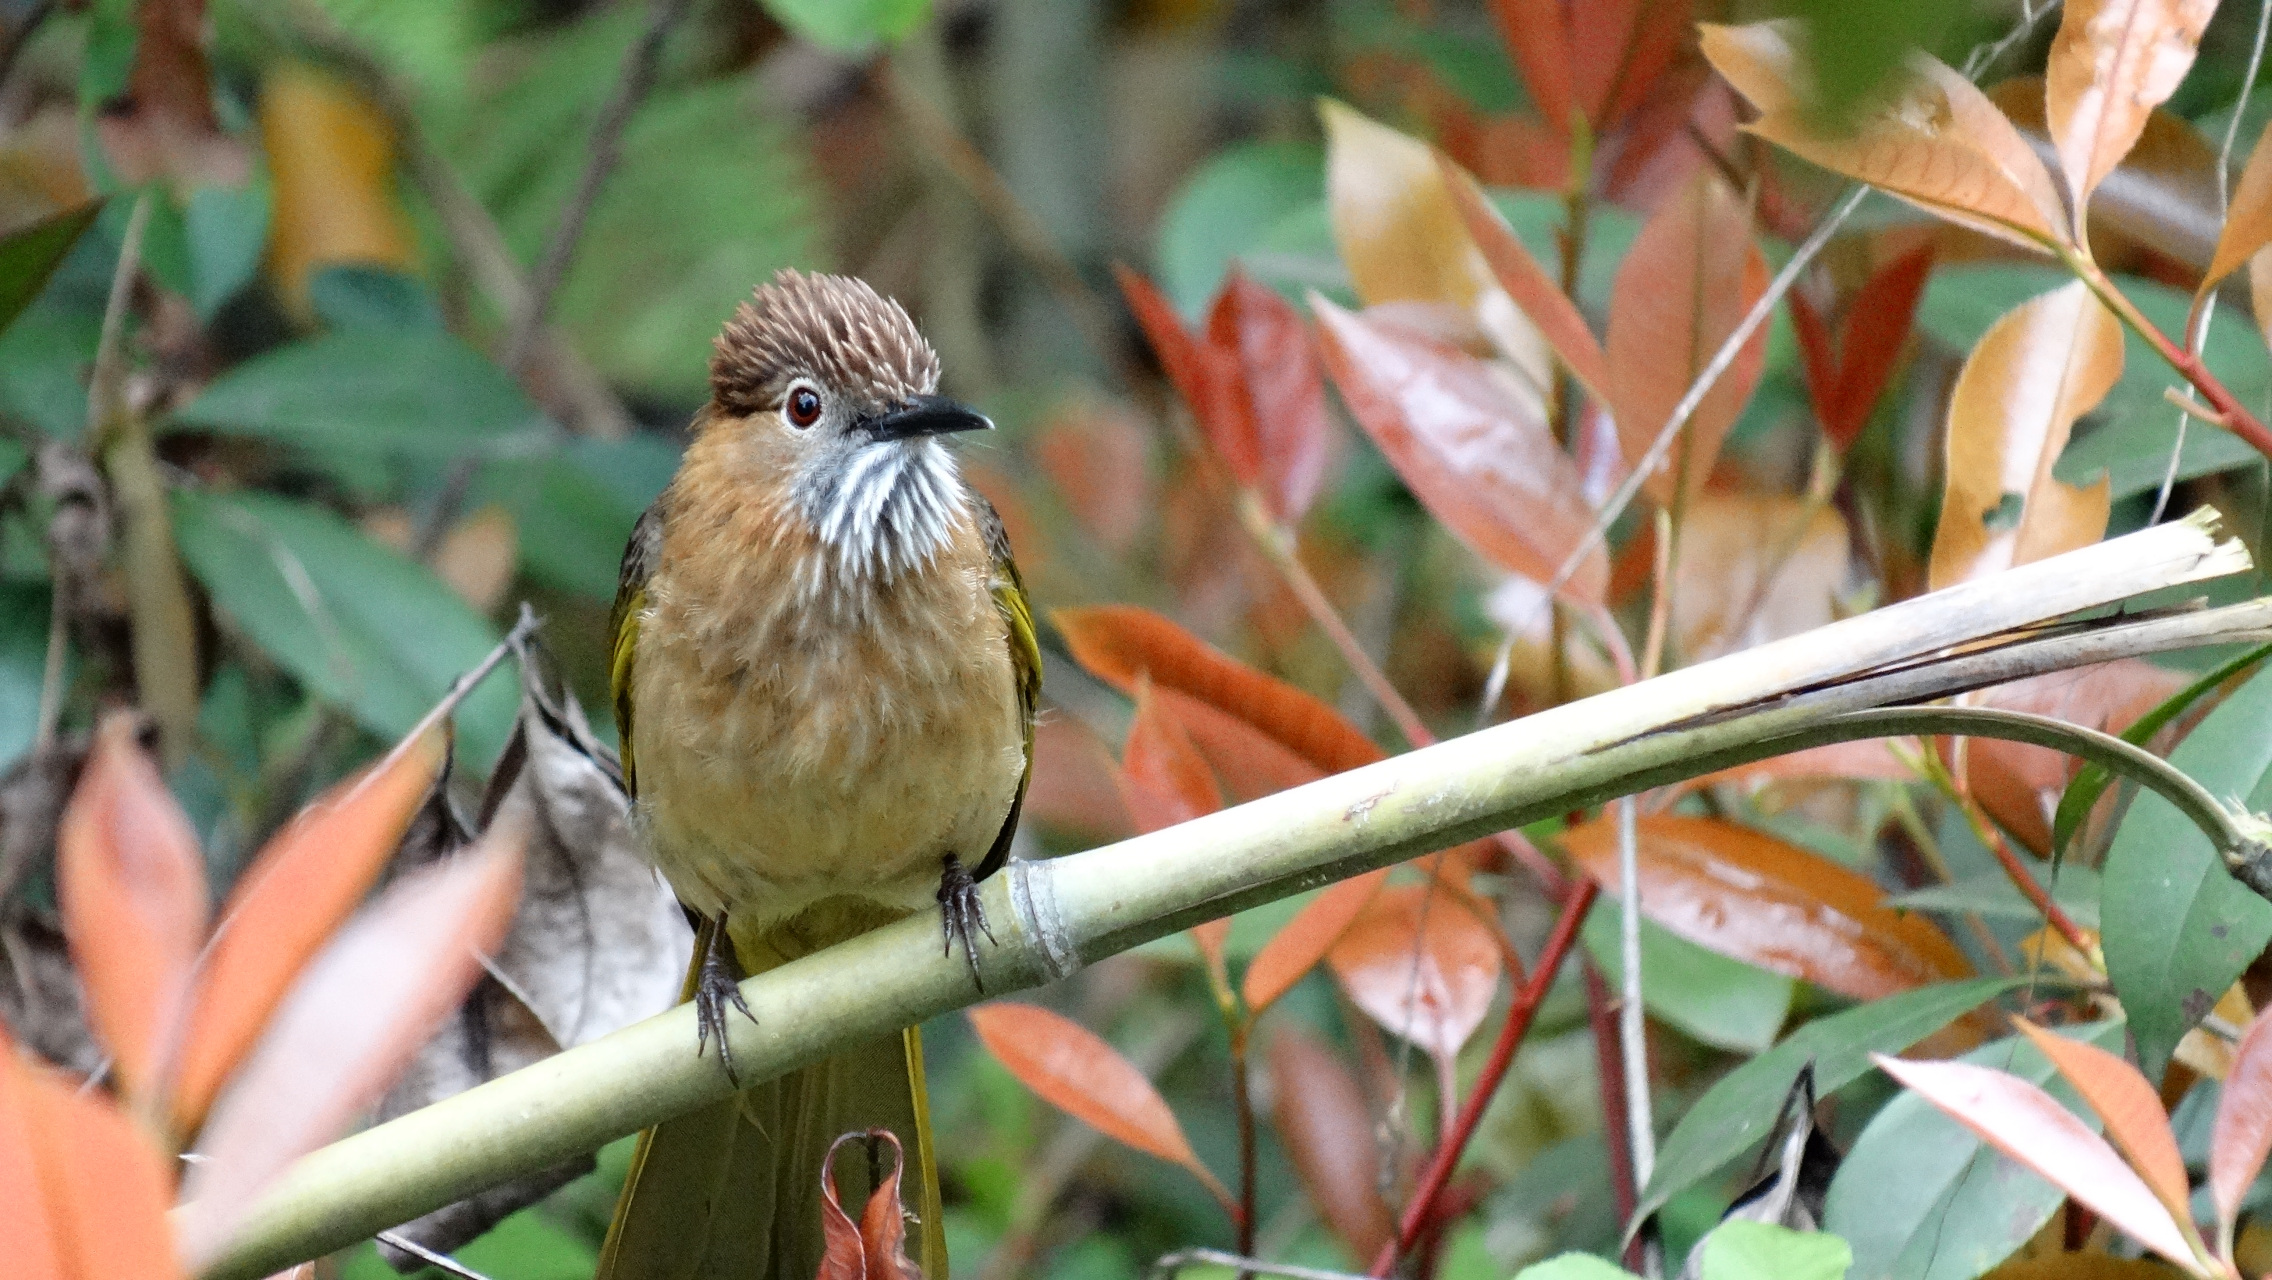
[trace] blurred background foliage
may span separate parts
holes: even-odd
[[[200,825],[218,883],[295,808],[411,725],[532,600],[563,676],[587,706],[604,706],[603,624],[626,531],[668,478],[704,387],[711,336],[752,285],[782,266],[852,271],[908,305],[945,357],[946,389],[980,404],[1003,429],[964,451],[970,480],[1002,509],[1038,608],[1139,602],[1334,705],[1389,744],[1398,739],[1169,427],[1183,414],[1111,283],[1113,263],[1138,267],[1192,323],[1234,265],[1292,300],[1360,301],[1330,216],[1320,94],[1438,144],[1480,177],[1532,252],[1553,263],[1567,214],[1567,145],[1543,123],[1480,0],[692,0],[679,6],[591,0],[0,0],[7,35],[0,121],[0,300],[20,310],[0,333],[0,767],[25,757],[50,706],[68,736],[110,705],[139,701],[162,721],[172,784]],[[1197,1182],[1145,1158],[1121,1158],[1030,1095],[951,1018],[929,1029],[954,1255],[970,1276],[1131,1277],[1175,1247],[1228,1241],[1226,1218]],[[1824,616],[1920,590],[1940,496],[1939,418],[1957,363],[1999,314],[2064,278],[1875,197],[1824,261],[1840,293],[1888,242],[1936,246],[1912,360],[1852,448]],[[1298,552],[1391,679],[1438,732],[1467,728],[1502,633],[1530,599],[1435,524],[1337,408],[1335,460]],[[1479,1280],[1560,1248],[1611,1249],[1617,1226],[1586,1004],[1574,971],[1555,989],[1479,1139],[1465,1216],[1434,1258],[1441,1276]],[[1701,167],[1775,165],[1758,203],[1761,247],[1779,263],[1835,188],[1741,140],[1689,37],[1595,176],[1575,297],[1598,320],[1643,217]],[[1209,1167],[1237,1166],[1225,1038],[1193,950],[1174,939],[1094,969],[1044,996],[1153,1074]],[[1649,930],[1659,1116],[1674,1116],[1731,1063],[1839,997]],[[2203,156],[2240,98],[2253,8],[2220,13],[2172,110],[2186,134],[2099,251],[2172,331],[2198,269]],[[1129,704],[1080,670],[1054,635],[1027,855],[1085,847],[1133,829],[1112,765]],[[1825,26],[1827,114],[1867,105],[1903,49],[1920,43],[1954,60],[2021,17],[2001,1],[1698,3],[1696,17],[1803,16]],[[1890,784],[1833,784],[1744,802],[1755,826],[1897,883],[1905,830],[1925,831],[1962,882],[1993,865],[1959,816]],[[1295,1262],[1351,1267],[1352,1208],[1303,1191],[1304,1169],[1368,1169],[1421,1118],[1367,1115],[1362,1096],[1290,1143],[1284,1118],[1261,1148],[1259,1251]],[[2122,382],[2059,463],[2064,477],[2112,476],[2115,533],[2148,519],[2173,439],[2163,371],[2134,339]],[[1816,427],[1791,323],[1781,315],[1713,483],[1722,491],[1786,495],[1805,488]],[[586,1277],[627,1152],[620,1144],[587,1176],[463,1252],[496,1280]],[[1403,1066],[1329,980],[1313,976],[1274,1015],[1340,1056],[1272,1048],[1263,1100],[1336,1099]],[[2263,471],[2232,437],[2201,429],[2185,445],[2177,507],[2214,501],[2262,551]],[[658,14],[668,14],[652,79],[585,209],[592,133]],[[457,772],[474,789],[511,731],[514,690],[492,681],[458,715]],[[2208,332],[2209,363],[2251,404],[2272,386],[2264,345],[2234,306]],[[130,237],[144,269],[128,281],[115,405],[89,404],[109,297]],[[1544,706],[1557,683],[1552,647],[1528,635],[1515,647],[1510,713]],[[525,313],[568,210],[584,217],[539,327]],[[1713,1185],[1667,1207],[1672,1239],[1692,1239],[1726,1201]],[[1242,916],[1226,949],[1240,965],[1301,902]],[[128,563],[154,548],[186,571],[182,611]],[[1545,907],[1513,893],[1500,906],[1526,949],[1544,929]],[[2010,76],[2042,67],[2048,22],[2003,54]],[[88,545],[58,541],[73,503],[107,505]],[[367,1250],[344,1260],[353,1280],[383,1274]],[[1586,945],[1613,962],[1604,914]]]

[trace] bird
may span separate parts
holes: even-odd
[[[697,930],[683,998],[697,1006],[697,1054],[711,1042],[738,1088],[725,1032],[729,1016],[750,1016],[736,981],[937,904],[945,948],[961,948],[977,981],[977,935],[988,931],[976,884],[1005,864],[1030,776],[1041,661],[1030,606],[999,513],[963,479],[946,437],[993,426],[981,413],[938,394],[940,359],[903,308],[854,277],[783,270],[739,306],[712,345],[709,394],[676,474],[629,535],[612,619],[610,685],[635,830]],[[924,1273],[945,1280],[946,1262],[919,1033],[914,1027],[884,1042],[859,1045],[642,1134],[602,1253],[601,1280],[810,1280],[821,1260],[820,1180],[829,1147],[843,1133],[886,1126],[902,1139]],[[867,1169],[836,1169],[847,1205],[887,1174],[872,1142]]]

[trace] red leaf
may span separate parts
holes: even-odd
[[[1576,381],[1599,403],[1610,403],[1611,383],[1606,355],[1579,310],[1525,247],[1509,225],[1485,199],[1476,182],[1439,153],[1438,161],[1447,187],[1469,233],[1503,289],[1532,322]]]
[[[1182,726],[1197,750],[1207,759],[1232,802],[1241,803],[1325,777],[1326,770],[1253,725],[1185,693],[1165,688],[1154,688],[1154,699]]]
[[[1528,94],[1543,116],[1566,136],[1570,132],[1576,93],[1572,83],[1568,29],[1564,17],[1562,0],[1492,0],[1491,9],[1511,58],[1520,72]]]
[[[1839,375],[1837,355],[1826,322],[1801,291],[1794,289],[1785,296],[1794,334],[1802,356],[1806,387],[1817,418],[1827,437],[1837,439],[1833,426],[1839,403]]]
[[[1504,965],[1497,932],[1479,913],[1487,910],[1447,883],[1393,885],[1380,891],[1328,952],[1328,962],[1354,1002],[1383,1027],[1424,1049],[1441,1064],[1449,1062],[1484,1020]]]
[[[1647,220],[1618,271],[1613,290],[1606,345],[1616,386],[1614,401],[1628,466],[1638,464],[1698,375],[1766,289],[1769,269],[1752,239],[1750,213],[1745,203],[1712,173],[1701,173]],[[1700,492],[1726,436],[1749,399],[1765,365],[1766,327],[1761,326],[1683,427],[1688,443],[1673,448],[1646,483],[1651,500],[1669,506],[1676,474],[1684,470],[1689,496]]]
[[[2015,1025],[2052,1064],[2099,1117],[2108,1137],[2172,1215],[2189,1213],[2189,1184],[2185,1166],[2156,1089],[2124,1059],[2096,1046],[2057,1035],[2023,1018],[2014,1018]]]
[[[1018,1079],[1040,1097],[1118,1142],[1184,1167],[1198,1177],[1220,1201],[1232,1202],[1212,1173],[1198,1161],[1172,1111],[1143,1073],[1094,1033],[1049,1010],[1028,1004],[998,1001],[966,1010],[975,1030],[990,1052]]]
[[[227,1075],[256,1040],[282,996],[329,937],[364,898],[392,856],[411,817],[429,791],[444,754],[444,736],[439,728],[400,745],[368,772],[339,785],[307,807],[273,839],[242,876],[225,909],[193,1005],[176,1085],[173,1113],[179,1133],[193,1133]]]
[[[923,1280],[922,1271],[905,1253],[905,1213],[898,1188],[904,1168],[904,1154],[897,1136],[887,1128],[842,1134],[832,1145],[824,1162],[820,1185],[825,1250],[817,1271],[817,1280]],[[849,1141],[887,1141],[893,1150],[893,1170],[872,1192],[857,1225],[842,1208],[833,1173],[837,1150]]]
[[[1641,818],[1637,829],[1642,911],[1649,919],[1701,946],[1860,1000],[1876,999],[1928,983],[1967,976],[1971,969],[1960,951],[1923,916],[1886,907],[1877,884],[1831,861],[1752,829],[1717,819],[1652,814]],[[1615,822],[1599,819],[1567,830],[1561,840],[1569,854],[1610,893],[1621,893]]]
[[[89,1023],[116,1060],[118,1074],[131,1094],[151,1096],[180,1033],[185,1003],[205,936],[209,908],[203,864],[195,834],[150,760],[137,745],[134,718],[118,713],[102,723],[91,758],[59,824],[57,886],[64,928],[87,998]]]
[[[2142,659],[2128,659],[2016,681],[1985,691],[1981,705],[2048,716],[2117,734],[2185,686],[2186,678]],[[1994,739],[1971,739],[1966,746],[1966,775],[1974,796],[1992,816],[2026,846],[2041,854],[2049,853],[2052,834],[2050,816],[2077,766],[2073,758],[2052,749]]]
[[[1033,442],[1031,456],[1063,496],[1074,517],[1103,548],[1117,556],[1127,556],[1156,506],[1150,458],[1153,432],[1126,404],[1077,396],[1055,412]]]
[[[1098,679],[1131,696],[1146,674],[1159,692],[1178,692],[1247,723],[1326,773],[1339,773],[1384,758],[1384,753],[1336,711],[1312,696],[1234,660],[1156,612],[1130,606],[1103,606],[1053,611],[1051,617],[1077,662]],[[1187,719],[1186,727],[1203,751],[1208,748],[1202,732]]]
[[[1176,825],[1222,808],[1222,797],[1207,763],[1175,717],[1162,708],[1147,679],[1138,685],[1135,713],[1123,753],[1123,792],[1140,831],[1149,832]]]
[[[1243,420],[1253,436],[1243,447],[1252,452],[1255,481],[1273,515],[1286,524],[1298,521],[1323,489],[1335,442],[1322,381],[1306,327],[1296,309],[1276,292],[1252,281],[1234,266],[1216,296],[1207,320],[1207,339],[1212,346],[1232,359],[1243,375],[1239,391],[1249,409]],[[1225,427],[1242,421],[1235,413],[1225,418]]]
[[[2149,1189],[2103,1140],[2039,1087],[2004,1072],[1960,1062],[1907,1062],[1881,1054],[1871,1055],[1880,1068],[2010,1158],[2038,1174],[2147,1247],[2190,1269],[2194,1257],[2174,1222]]]
[[[1114,268],[1124,294],[1168,376],[1193,413],[1203,433],[1222,456],[1237,481],[1246,488],[1262,487],[1262,459],[1251,407],[1236,356],[1187,331],[1170,302],[1142,275],[1122,265]]]
[[[1376,1256],[1394,1231],[1394,1219],[1379,1190],[1379,1149],[1375,1142],[1373,1117],[1356,1078],[1328,1048],[1289,1025],[1281,1025],[1265,1050],[1272,1089],[1271,1119],[1303,1188],[1323,1219],[1346,1246],[1351,1257],[1366,1259]]]
[[[1500,568],[1548,584],[1591,530],[1592,514],[1581,497],[1581,481],[1574,464],[1548,431],[1539,400],[1502,371],[1448,344],[1349,312],[1319,297],[1312,306],[1319,318],[1325,365],[1357,420],[1422,503],[1474,552]],[[1599,604],[1607,581],[1607,555],[1597,547],[1589,551],[1562,592],[1578,602]]]
[[[1259,1015],[1312,970],[1340,940],[1386,882],[1389,872],[1384,868],[1328,886],[1256,952],[1243,974],[1242,997],[1252,1015]]]
[[[1072,836],[1091,845],[1109,843],[1136,833],[1121,791],[1119,771],[1105,742],[1081,721],[1070,716],[1042,716],[1035,725],[1033,774],[1023,810],[1025,820]]]
[[[134,1280],[173,1280],[182,1273],[167,1215],[172,1180],[167,1159],[147,1140],[142,1129],[108,1101],[18,1067],[19,1079],[26,1090],[33,1146],[43,1170],[53,1237],[64,1259],[62,1274],[91,1280],[133,1276]]]
[[[1851,299],[1841,329],[1841,359],[1834,401],[1822,418],[1826,433],[1841,452],[1849,448],[1868,423],[1871,413],[1890,379],[1910,331],[1916,309],[1933,263],[1933,249],[1929,244],[1894,259],[1873,273]]]
[[[193,1165],[184,1188],[186,1257],[202,1262],[223,1242],[262,1189],[292,1161],[339,1135],[357,1113],[381,1096],[445,1017],[455,1010],[482,971],[482,959],[501,943],[518,903],[525,824],[506,822],[492,828],[479,844],[444,861],[406,873],[375,903],[346,926],[295,982],[262,1037],[217,1103],[199,1141],[205,1159]]]
[[[2232,1065],[2223,1084],[2213,1129],[2208,1179],[2222,1230],[2229,1231],[2236,1220],[2242,1199],[2254,1182],[2272,1148],[2272,1017],[2260,1015],[2252,1022],[2235,1049]]]

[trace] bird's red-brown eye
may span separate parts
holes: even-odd
[[[786,416],[793,425],[801,428],[810,427],[820,418],[822,411],[822,402],[818,393],[809,386],[800,385],[791,389],[786,402]]]

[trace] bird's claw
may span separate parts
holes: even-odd
[[[978,961],[976,937],[982,932],[989,942],[1000,945],[992,933],[985,914],[977,882],[963,866],[956,855],[948,854],[944,860],[943,872],[937,898],[942,910],[944,953],[950,954],[960,945],[975,984],[982,993],[984,989]]]
[[[707,947],[698,972],[694,1001],[698,1020],[698,1056],[714,1037],[722,1067],[730,1083],[738,1089],[739,1083],[726,1033],[727,1010],[729,1006],[755,1025],[756,1021],[740,990],[736,969],[726,949],[724,926],[721,922]]]

